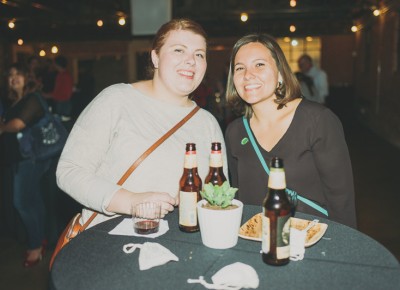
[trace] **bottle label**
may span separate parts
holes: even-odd
[[[280,259],[285,259],[289,257],[290,255],[290,224],[291,218],[290,220],[290,215],[285,215],[287,216],[278,217],[277,220],[277,258]]]
[[[197,192],[190,192],[180,191],[179,212],[179,224],[185,226],[196,226],[197,224]]]
[[[211,151],[210,160],[210,167],[222,167],[223,165],[221,151]]]
[[[263,208],[262,223],[262,252],[266,254],[269,253],[270,249],[270,240],[269,236],[270,234],[269,232],[270,222],[269,218],[265,216],[264,210]]]
[[[184,167],[185,168],[189,169],[197,167],[197,164],[196,151],[188,151],[190,152],[186,152],[185,156]]]
[[[290,215],[285,215],[287,216],[278,217],[276,227],[276,259],[287,259],[290,255]],[[262,224],[262,252],[266,254],[270,252],[271,241],[270,230],[270,218],[266,217],[263,209]]]
[[[268,187],[275,189],[284,189],[286,188],[285,173],[283,168],[271,168],[270,173],[270,175],[268,181]]]

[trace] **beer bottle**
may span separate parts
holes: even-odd
[[[223,163],[221,151],[221,143],[219,142],[212,142],[211,147],[210,163],[209,172],[205,179],[205,184],[207,184],[211,182],[213,185],[217,185],[221,186],[226,180],[226,178],[223,172]]]
[[[195,143],[186,143],[186,151],[184,165],[184,171],[179,183],[180,188],[179,199],[180,197],[179,212],[179,229],[184,232],[194,232],[199,231],[199,228],[197,216],[197,202],[201,200],[200,191],[202,188],[202,182],[198,174],[197,168],[196,147]]]
[[[265,263],[272,265],[284,265],[289,262],[290,250],[290,228],[291,206],[286,192],[285,191],[286,186],[285,175],[283,164],[283,160],[275,156],[271,161],[269,178],[268,183],[268,190],[265,198],[263,202],[262,229],[262,258]]]

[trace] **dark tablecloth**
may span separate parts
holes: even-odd
[[[260,280],[260,289],[400,289],[400,266],[398,261],[389,251],[376,241],[360,232],[346,226],[320,218],[320,222],[328,223],[328,228],[324,236],[318,243],[306,249],[304,260],[289,263],[285,266],[276,267],[267,265],[262,262],[260,251],[262,243],[239,238],[238,244],[234,248],[223,250],[210,249],[202,245],[200,232],[191,234],[180,232],[178,228],[178,214],[176,210],[164,218],[168,221],[170,230],[166,234],[154,239],[129,236],[120,236],[107,234],[125,217],[118,217],[88,229],[73,240],[61,251],[55,261],[50,276],[50,288],[58,290],[69,289],[99,290],[104,289],[207,289],[199,284],[187,284],[187,278],[197,279],[203,275],[206,281],[211,282],[211,277],[223,267],[236,262],[241,262],[252,266],[256,271]],[[143,243],[146,242],[156,242],[167,248],[179,257],[179,262],[172,262],[143,271],[139,270],[138,260],[139,250],[131,254],[125,254],[122,249],[126,243]],[[253,215],[261,211],[261,207],[253,206],[244,206],[242,221],[246,221]],[[314,216],[298,213],[296,217],[312,220]]]

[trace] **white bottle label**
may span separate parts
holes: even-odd
[[[221,151],[212,151],[210,157],[210,167],[222,167],[223,165]]]
[[[269,253],[270,249],[270,240],[269,235],[270,235],[269,231],[270,221],[268,217],[266,217],[263,209],[262,222],[262,252],[266,254]]]
[[[197,162],[196,151],[188,151],[190,152],[186,152],[184,162],[184,168],[190,169],[193,168],[197,167]]]
[[[285,173],[283,168],[271,168],[270,173],[270,175],[268,181],[268,186],[269,188],[278,189],[284,189],[286,188]]]
[[[197,192],[190,192],[180,191],[179,212],[179,224],[185,226],[196,226],[197,224]]]

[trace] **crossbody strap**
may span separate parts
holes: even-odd
[[[180,121],[160,138],[141,155],[128,169],[120,179],[117,184],[122,185],[132,173],[150,154],[168,138],[174,133],[192,117],[200,108],[201,107],[197,106]],[[94,212],[82,227],[81,231],[85,230],[98,214],[97,212]]]
[[[247,118],[243,115],[243,122],[247,133],[254,150],[268,176],[270,172],[268,167],[261,153],[259,148],[256,143],[255,139],[251,131]],[[298,194],[296,191],[286,188],[286,192],[291,196],[297,196],[297,199],[327,216],[328,216],[328,211],[319,205],[312,201]]]

